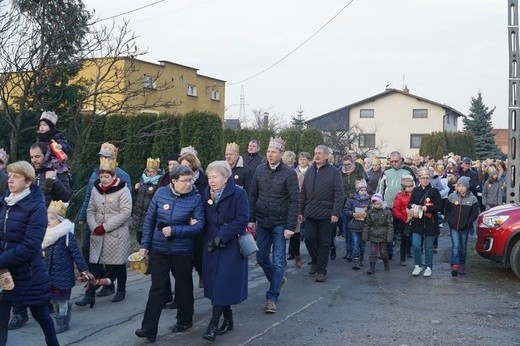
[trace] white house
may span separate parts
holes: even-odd
[[[451,107],[413,94],[405,87],[404,91],[390,88],[383,92],[306,121],[307,127],[320,129],[325,132],[349,130],[357,135],[357,142],[354,149],[360,152],[368,152],[377,156],[384,156],[395,150],[401,152],[403,156],[407,156],[418,153],[423,136],[432,132],[443,131],[456,131],[459,119],[463,114]]]

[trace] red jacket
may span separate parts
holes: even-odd
[[[401,222],[406,223],[408,218],[407,213],[407,207],[409,203],[411,196],[411,194],[406,194],[402,192],[400,192],[396,195],[392,209],[392,213],[394,217],[398,219]]]

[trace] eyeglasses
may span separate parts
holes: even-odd
[[[184,183],[184,184],[189,183],[193,183],[194,181],[194,179],[181,179],[183,180],[178,179],[177,182]]]

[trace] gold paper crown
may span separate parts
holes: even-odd
[[[271,147],[278,149],[282,151],[285,151],[285,143],[281,137],[274,137],[276,138],[271,138],[268,146]]]
[[[118,165],[117,161],[115,160],[108,159],[104,157],[101,157],[100,159],[100,163],[99,170],[102,170],[111,172],[115,173]]]
[[[149,158],[148,157],[146,165],[146,169],[159,169],[160,165],[160,160],[159,158],[155,159]]]
[[[226,144],[226,151],[234,151],[238,153],[239,153],[239,145],[237,143],[233,142]]]
[[[68,203],[64,203],[60,200],[56,201],[51,201],[48,207],[48,212],[50,213],[54,213],[60,216],[65,217],[66,217],[66,213],[68,205]]]

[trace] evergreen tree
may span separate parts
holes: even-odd
[[[504,157],[499,149],[494,140],[494,136],[492,133],[492,126],[491,117],[495,109],[490,110],[483,102],[481,92],[478,93],[478,98],[471,98],[470,114],[463,119],[464,129],[470,131],[474,134],[475,151],[477,159],[496,158],[496,159]]]
[[[302,130],[306,127],[305,123],[305,119],[303,117],[303,111],[300,105],[300,109],[298,110],[297,111],[297,115],[292,117],[291,118],[291,122],[292,126],[300,130]]]

